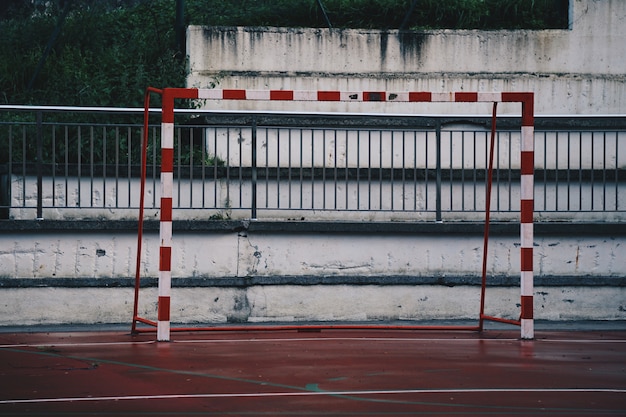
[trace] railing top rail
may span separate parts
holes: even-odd
[[[491,117],[487,114],[448,114],[426,113],[398,113],[364,112],[308,112],[286,111],[254,110],[196,109],[184,109],[178,108],[173,110],[177,114],[219,114],[242,115],[272,115],[281,116],[292,115],[332,117],[341,116],[403,117],[461,118],[470,118]],[[76,106],[21,105],[0,105],[0,111],[30,111],[53,112],[91,112],[143,114],[145,108],[125,107]],[[626,114],[571,114],[537,115],[534,118],[559,119],[626,119]],[[519,118],[519,114],[503,114],[498,114],[498,118]],[[152,113],[161,113],[162,109],[154,107],[148,110]]]

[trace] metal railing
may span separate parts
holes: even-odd
[[[359,220],[406,220],[417,221],[474,220],[484,217],[490,118],[471,116],[355,115],[263,113],[255,112],[227,113],[180,110],[176,114],[174,207],[176,217],[191,219],[256,218]],[[0,217],[14,219],[135,218],[139,206],[142,130],[142,109],[111,109],[4,106],[0,108]],[[536,118],[535,139],[535,211],[537,220],[621,221],[626,215],[626,127],[621,117],[582,118]],[[498,118],[491,210],[494,221],[515,219],[519,211],[519,121],[511,116]],[[146,209],[149,216],[157,215],[159,202],[160,128],[157,116],[150,126],[147,165]]]

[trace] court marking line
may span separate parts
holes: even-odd
[[[475,342],[485,343],[486,342],[509,343],[513,342],[530,343],[534,342],[541,343],[571,343],[575,344],[582,343],[598,343],[602,344],[609,343],[626,343],[626,339],[580,339],[576,340],[562,339],[545,339],[521,340],[518,338],[505,338],[501,339],[483,338],[457,338],[453,339],[443,338],[421,338],[367,337],[312,337],[308,338],[254,338],[232,339],[209,339],[187,340],[174,340],[168,343],[182,344],[203,343],[209,344],[230,343],[252,343],[301,342],[347,341],[362,341],[366,342],[373,341],[398,342]],[[0,345],[0,349],[15,348],[67,347],[123,346],[142,345],[147,345],[161,343],[154,340],[147,341],[107,342],[49,343],[4,344]]]
[[[155,340],[149,341],[141,341],[119,342],[89,342],[67,343],[53,343],[55,342],[47,343],[19,344],[6,344],[0,345],[0,349],[17,348],[21,348],[28,347],[26,348],[59,347],[82,347],[105,346],[121,346],[144,345],[159,343]]]
[[[70,402],[101,401],[140,400],[179,399],[223,398],[276,397],[327,396],[344,396],[391,395],[414,394],[474,394],[503,393],[611,393],[622,394],[626,393],[626,389],[598,388],[549,388],[545,389],[537,388],[479,388],[477,389],[429,389],[389,390],[335,391],[312,391],[290,392],[250,393],[229,393],[183,394],[141,395],[117,396],[52,398],[26,399],[0,400],[0,405],[9,404],[24,404]]]
[[[277,342],[294,341],[298,342],[303,341],[386,341],[411,342],[479,342],[483,343],[488,342],[508,343],[513,342],[518,342],[527,343],[531,342],[546,343],[597,343],[626,343],[626,339],[584,339],[578,340],[556,339],[545,339],[523,340],[516,338],[504,338],[500,339],[484,338],[458,338],[454,339],[442,338],[396,338],[366,337],[312,337],[310,338],[258,338],[236,339],[209,339],[187,340],[174,340],[170,343],[227,343],[250,342]]]

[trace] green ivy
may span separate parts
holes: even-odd
[[[30,89],[28,85],[43,55],[52,34],[59,23],[62,12],[55,2],[44,10],[28,9],[29,2],[12,0],[13,8],[6,8],[0,16],[0,63],[0,103],[13,104],[115,106],[141,107],[145,88],[149,85],[159,87],[185,84],[186,62],[176,47],[174,29],[176,0],[131,0],[119,1],[74,0],[52,49]],[[494,29],[507,28],[541,29],[567,27],[567,0],[418,0],[407,27],[413,29],[436,28]],[[187,23],[199,25],[321,27],[327,25],[316,0],[185,0]],[[414,0],[322,0],[334,28],[399,28]]]

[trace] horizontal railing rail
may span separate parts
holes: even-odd
[[[467,116],[314,114],[247,112],[216,112],[189,109],[177,111],[175,132],[174,205],[182,219],[246,218],[292,218],[352,220],[476,220],[484,215],[490,117]],[[143,109],[127,109],[63,107],[0,106],[0,219],[133,218],[139,206]],[[623,116],[536,117],[535,138],[535,213],[539,220],[623,221],[626,216],[626,123]],[[519,118],[503,116],[498,119],[492,198],[492,220],[513,220],[519,211]],[[146,206],[149,210],[159,210],[160,136],[158,109],[148,131]]]

